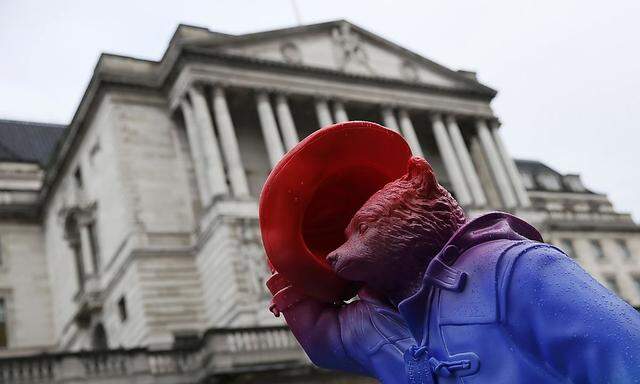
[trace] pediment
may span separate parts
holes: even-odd
[[[391,79],[431,85],[443,88],[457,89],[482,88],[492,91],[476,81],[448,69],[345,21],[334,22],[238,36],[227,40],[216,48],[225,53],[290,64],[342,72],[360,76]]]

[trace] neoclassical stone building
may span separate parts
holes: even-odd
[[[271,167],[301,139],[322,126],[349,119],[375,121],[403,134],[415,154],[428,158],[441,180],[472,216],[495,209],[519,214],[540,228],[547,240],[564,248],[598,278],[635,306],[640,305],[640,231],[629,215],[615,212],[606,196],[586,189],[577,175],[562,175],[538,162],[513,160],[501,139],[500,124],[490,105],[497,92],[479,82],[473,72],[451,70],[343,20],[324,23],[243,35],[230,35],[190,26],[179,26],[160,62],[103,54],[70,125],[63,126],[0,120],[0,356],[0,382],[127,382],[164,383],[227,382],[266,383],[363,382],[367,380],[313,369],[280,319],[267,312],[269,296],[263,283],[268,276],[257,223],[257,198]]]

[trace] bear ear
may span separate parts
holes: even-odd
[[[424,192],[432,190],[437,184],[436,178],[432,168],[428,162],[423,158],[414,156],[409,159],[407,169],[407,181],[410,181],[416,189],[424,191]]]

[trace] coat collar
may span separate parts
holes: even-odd
[[[413,295],[401,302],[398,307],[412,334],[418,343],[423,339],[428,310],[429,294],[434,286],[444,289],[459,291],[463,289],[467,273],[455,269],[454,265],[457,259],[468,250],[478,245],[495,240],[523,240],[527,239],[542,242],[543,240],[539,232],[533,227],[521,219],[509,214],[501,212],[491,212],[474,219],[466,223],[458,229],[441,250],[431,261],[427,267],[421,288]]]

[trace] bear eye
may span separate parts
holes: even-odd
[[[358,233],[361,235],[363,235],[366,231],[368,229],[368,225],[365,223],[360,223],[358,227]]]

